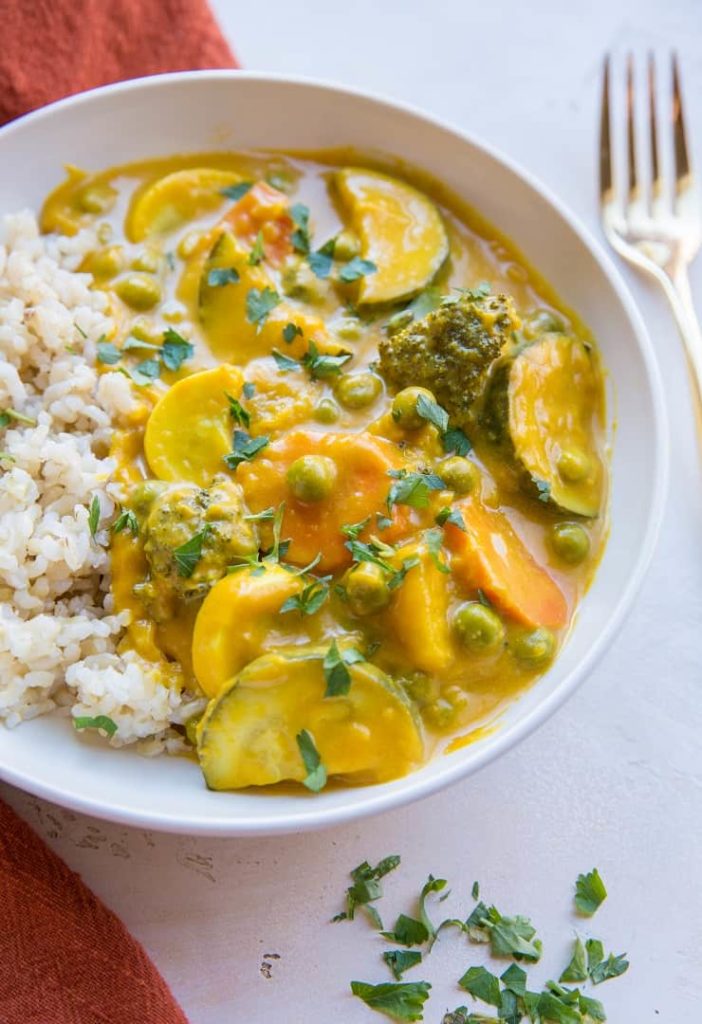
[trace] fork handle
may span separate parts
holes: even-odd
[[[695,404],[696,423],[700,440],[702,444],[702,329],[693,303],[687,268],[681,264],[671,275],[664,274],[664,287],[669,300],[684,344]]]

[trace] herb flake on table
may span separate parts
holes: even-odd
[[[493,1006],[499,1007],[501,1003],[500,984],[498,978],[483,966],[474,966],[469,968],[459,980],[458,984],[468,992],[474,998]]]
[[[360,906],[366,910],[376,926],[382,929],[382,924],[375,908],[368,905],[383,896],[383,889],[381,881],[384,877],[399,866],[401,860],[399,855],[392,854],[382,858],[374,867],[365,860],[350,872],[353,884],[346,891],[346,909],[331,919],[335,922],[354,919],[356,908]]]
[[[575,885],[574,901],[577,909],[583,916],[592,916],[607,897],[607,892],[597,868],[593,868],[590,872],[578,875]]]
[[[396,980],[400,981],[403,975],[406,971],[419,964],[422,960],[422,955],[420,951],[404,949],[405,950],[385,950],[382,955],[383,960],[387,964]]]
[[[414,1022],[423,1020],[423,1008],[432,985],[425,981],[417,982],[383,983],[375,985],[359,981],[351,981],[351,989],[354,995],[361,999],[371,1008],[383,1013],[397,1021]]]
[[[302,781],[306,788],[314,792],[318,792],[325,786],[327,779],[327,774],[311,734],[304,728],[296,737],[298,747],[307,775]]]
[[[587,980],[588,973],[586,953],[586,949],[581,939],[578,936],[575,940],[572,956],[570,961],[559,977],[559,982],[582,982]]]
[[[429,932],[422,921],[401,913],[396,920],[394,927],[391,931],[381,931],[382,936],[389,941],[396,942],[406,946],[421,945],[427,941],[429,937]]]

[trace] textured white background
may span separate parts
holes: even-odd
[[[574,699],[538,733],[484,772],[441,795],[367,823],[288,839],[235,841],[179,838],[108,826],[2,788],[11,802],[124,921],[152,955],[194,1024],[316,1024],[335,1018],[351,1024],[381,1020],[348,995],[349,979],[386,980],[378,942],[363,921],[332,926],[325,923],[338,908],[349,866],[398,851],[404,866],[387,882],[386,917],[406,909],[428,872],[450,878],[455,894],[444,909],[466,907],[473,877],[504,911],[530,914],[545,941],[544,978],[560,971],[577,922],[569,913],[572,882],[578,872],[598,864],[611,893],[592,928],[619,952],[628,950],[633,965],[626,976],[598,988],[614,1024],[699,1021],[701,1000],[702,896],[699,879],[702,856],[702,464],[696,450],[683,359],[663,299],[634,275],[626,274],[648,324],[661,362],[670,412],[673,443],[671,496],[657,555],[634,611],[616,643]],[[266,0],[215,0],[214,7],[244,67],[316,75],[408,100],[485,138],[541,178],[596,231],[594,192],[595,125],[600,59],[605,50],[678,48],[682,57],[698,168],[702,169],[702,5],[699,0],[531,0],[435,0],[430,5],[413,0]],[[462,1000],[454,981],[475,959],[475,948],[448,934],[414,976],[436,982],[425,1018],[431,1024]],[[269,980],[259,971],[264,953],[279,953]],[[702,259],[694,274],[698,303],[702,307]]]

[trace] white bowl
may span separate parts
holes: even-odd
[[[575,628],[555,664],[535,686],[507,709],[494,732],[451,755],[440,755],[411,776],[381,786],[330,790],[319,794],[213,793],[205,788],[198,766],[184,759],[145,759],[136,754],[78,741],[65,720],[49,716],[0,733],[0,776],[11,783],[67,807],[124,823],[175,832],[220,835],[262,835],[317,828],[368,815],[423,797],[464,777],[499,756],[547,719],[581,682],[611,642],[633,600],[653,551],[664,499],[667,456],[665,420],[660,380],[644,325],[614,266],[581,226],[544,187],[481,142],[407,107],[333,85],[265,74],[217,71],[159,76],[111,86],[68,99],[31,114],[0,130],[0,213],[28,206],[38,209],[47,192],[61,180],[65,162],[95,170],[137,159],[186,152],[244,148],[315,149],[343,145],[391,153],[432,173],[505,232],[595,333],[614,387],[609,406],[613,447],[610,539],[595,582],[579,610]]]

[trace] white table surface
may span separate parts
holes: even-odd
[[[699,879],[702,860],[702,479],[680,346],[661,296],[628,272],[660,357],[672,427],[672,496],[655,560],[627,625],[596,671],[560,713],[512,753],[450,791],[375,820],[313,835],[246,841],[179,838],[106,825],[4,787],[0,791],[144,943],[194,1024],[314,1024],[335,1018],[351,1024],[383,1020],[348,995],[349,979],[387,980],[378,941],[364,922],[327,925],[339,904],[350,866],[399,851],[404,865],[387,884],[386,917],[405,909],[429,872],[451,879],[457,900],[443,907],[466,906],[473,878],[504,912],[530,914],[546,943],[541,977],[553,977],[563,965],[576,922],[570,913],[571,886],[577,873],[598,864],[611,893],[591,929],[632,960],[628,975],[598,987],[613,1024],[698,1021],[702,1002],[702,893]],[[407,100],[478,134],[538,175],[596,231],[593,172],[600,60],[606,48],[678,48],[683,60],[690,127],[695,129],[697,166],[702,171],[702,4],[697,0],[589,0],[578,5],[557,0],[435,0],[431,5],[414,0],[299,1],[214,0],[214,8],[246,68],[318,75]],[[438,1024],[444,1011],[464,1001],[454,982],[475,959],[476,948],[448,934],[415,976],[436,983],[424,1019]],[[278,953],[268,979],[260,970],[264,953]],[[694,276],[698,303],[702,308],[702,258]]]

